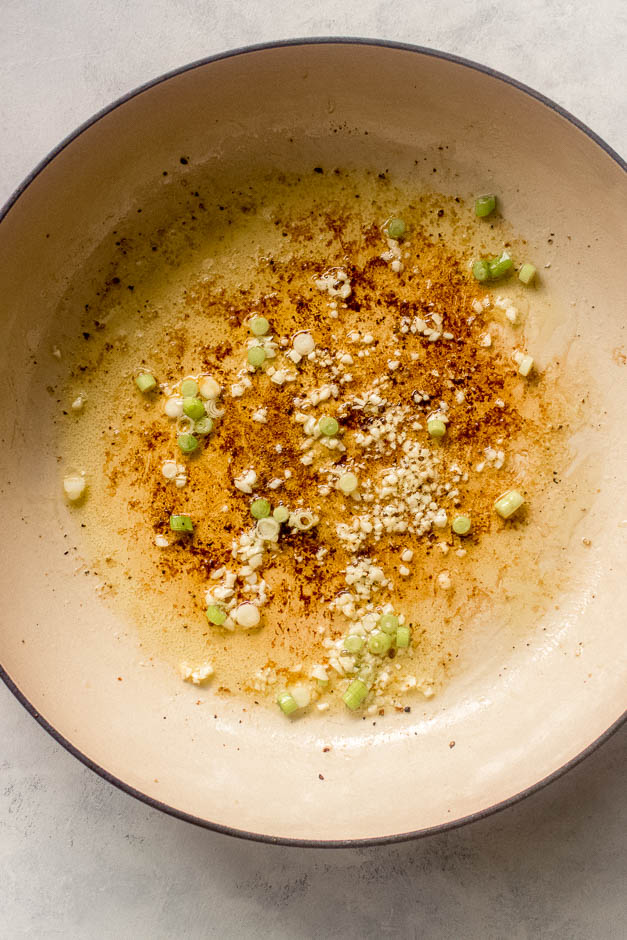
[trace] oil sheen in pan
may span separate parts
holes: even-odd
[[[462,542],[446,529],[429,537],[384,539],[374,550],[381,567],[393,573],[394,590],[389,599],[412,625],[412,648],[393,665],[391,685],[376,700],[383,707],[413,699],[405,679],[415,677],[417,693],[433,695],[450,675],[463,671],[466,648],[480,646],[487,661],[497,648],[523,642],[569,578],[568,547],[591,481],[586,461],[570,474],[569,440],[586,416],[577,396],[562,394],[582,384],[555,362],[542,362],[542,375],[529,384],[511,364],[511,349],[521,348],[527,323],[556,316],[543,288],[529,290],[513,279],[485,290],[468,275],[469,259],[505,242],[512,256],[525,260],[524,248],[506,221],[496,215],[488,233],[469,205],[378,173],[312,172],[307,177],[224,182],[220,193],[200,175],[187,195],[187,212],[165,226],[151,223],[151,207],[143,207],[140,227],[133,216],[101,250],[112,259],[94,297],[76,284],[64,302],[90,306],[72,356],[72,377],[62,396],[67,403],[82,398],[85,407],[58,421],[64,466],[83,469],[89,482],[88,497],[75,511],[86,518],[89,562],[102,577],[103,595],[136,622],[145,654],[172,662],[213,663],[217,692],[274,696],[281,685],[302,679],[329,654],[323,640],[340,636],[348,624],[327,602],[344,587],[343,572],[351,557],[333,537],[346,500],[335,491],[322,500],[298,457],[288,462],[293,474],[278,495],[324,506],[319,533],[283,551],[266,574],[272,596],[259,632],[227,634],[206,624],[204,597],[210,571],[229,558],[233,538],[250,524],[249,501],[233,488],[233,477],[250,465],[266,480],[288,454],[297,454],[303,430],[283,416],[295,389],[279,389],[268,382],[237,401],[228,394],[245,357],[248,318],[254,309],[268,318],[276,338],[311,329],[318,345],[352,350],[347,333],[371,333],[382,350],[398,344],[401,311],[427,290],[435,308],[454,313],[459,324],[454,356],[441,344],[404,343],[420,351],[420,358],[394,374],[394,395],[409,402],[416,390],[438,386],[452,396],[466,384],[444,380],[454,358],[458,376],[472,376],[475,416],[449,442],[447,456],[469,474],[460,508],[473,516],[473,537]],[[159,468],[174,455],[171,432],[158,404],[142,400],[132,378],[147,368],[161,381],[176,383],[183,375],[210,372],[223,384],[225,415],[215,443],[190,465],[190,481],[180,492],[165,484]],[[312,280],[340,262],[352,272],[353,299],[333,317]],[[402,276],[379,260],[387,245],[381,226],[391,214],[402,214],[408,227]],[[200,521],[193,549],[182,540],[164,550],[154,543],[182,499],[189,515]],[[493,498],[511,485],[523,485],[529,506],[518,522],[503,526],[492,511]],[[371,384],[388,356],[352,359],[355,383]],[[507,297],[519,312],[514,326],[495,303],[479,317],[471,304],[486,295]],[[502,449],[507,457],[501,470],[485,462],[485,448]],[[400,553],[409,546],[413,552],[410,577],[399,575]],[[250,413],[265,406],[270,420],[255,426]],[[491,347],[477,348],[478,318]],[[316,385],[315,366],[306,373],[307,388]],[[322,544],[327,549],[322,564],[316,553]],[[285,451],[280,459],[273,445],[280,441]],[[338,401],[354,390],[347,384]]]

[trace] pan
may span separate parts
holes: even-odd
[[[221,832],[271,842],[333,846],[395,841],[442,831],[504,808],[551,781],[592,751],[622,722],[626,682],[624,629],[627,511],[625,474],[627,387],[623,262],[627,205],[624,162],[595,134],[540,94],[481,66],[432,50],[375,41],[320,39],[257,46],[206,59],[159,78],[110,106],[66,139],[28,178],[4,208],[0,230],[3,338],[0,373],[1,501],[7,539],[0,574],[4,613],[0,644],[3,680],[36,719],[80,760],[126,792],[168,813]],[[279,174],[320,166],[359,165],[401,174],[412,167],[415,183],[467,200],[478,191],[495,192],[526,241],[529,257],[543,258],[541,286],[563,314],[545,335],[546,354],[575,357],[596,406],[583,435],[599,469],[576,522],[564,506],[564,523],[572,527],[571,577],[522,642],[512,643],[492,624],[477,632],[441,693],[404,711],[365,721],[339,711],[293,722],[274,709],[248,707],[239,698],[184,686],[169,665],[144,647],[133,623],[103,596],[101,570],[107,559],[90,556],[78,513],[71,513],[62,495],[63,458],[58,431],[67,347],[85,315],[76,298],[105,280],[112,238],[141,207],[147,237],[166,228],[176,210],[172,189],[227,165],[242,179],[262,162]]]

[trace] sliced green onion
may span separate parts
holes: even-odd
[[[211,400],[217,399],[219,396],[221,391],[221,387],[213,377],[209,376],[202,376],[199,382],[199,393],[204,399]]]
[[[472,523],[470,517],[463,515],[459,515],[453,518],[452,528],[455,533],[460,536],[465,536],[470,532]]]
[[[194,420],[199,419],[205,415],[205,411],[204,404],[201,399],[194,397],[185,397],[183,400],[183,411],[186,416]]]
[[[221,626],[225,621],[227,617],[227,613],[218,605],[213,604],[208,606],[206,613],[206,616],[209,622],[214,625]]]
[[[309,511],[307,510],[297,510],[294,512],[290,513],[289,521],[289,525],[299,531],[308,531],[319,523],[319,518]]]
[[[490,279],[490,272],[488,262],[481,260],[477,260],[473,263],[472,272],[476,280],[480,282],[484,282]]]
[[[349,709],[356,710],[362,704],[368,693],[368,687],[362,679],[358,678],[352,681],[346,690],[342,697],[344,702]]]
[[[201,435],[206,435],[211,433],[213,429],[213,421],[209,416],[204,416],[195,421],[194,426],[194,432]]]
[[[317,679],[317,686],[320,691],[326,690],[328,688],[329,684],[329,679]]]
[[[198,440],[193,434],[187,433],[178,434],[178,445],[181,451],[186,454],[192,453],[198,446]]]
[[[339,424],[335,418],[327,416],[320,417],[318,424],[318,429],[322,435],[330,437],[335,436],[339,430]]]
[[[265,317],[257,316],[250,321],[250,330],[255,336],[259,337],[268,333],[270,326],[269,322]]]
[[[518,276],[520,281],[525,285],[529,285],[534,279],[537,273],[536,268],[532,263],[524,263],[520,268]]]
[[[392,643],[391,637],[387,633],[381,632],[375,632],[370,634],[368,641],[368,648],[370,652],[376,655],[385,655],[391,647]]]
[[[192,520],[188,515],[180,514],[172,514],[170,517],[170,529],[175,532],[186,533],[193,533],[194,529]]]
[[[275,508],[273,512],[273,517],[277,522],[282,523],[286,522],[288,520],[290,513],[287,507],[280,505]]]
[[[283,691],[278,694],[277,698],[277,702],[283,713],[289,716],[298,710],[298,706],[293,696],[288,691]]]
[[[250,510],[253,517],[259,520],[268,517],[271,512],[271,504],[266,498],[256,498],[251,504]]]
[[[380,616],[377,625],[384,633],[392,635],[396,632],[399,625],[399,619],[395,614],[385,613]]]
[[[361,636],[355,635],[349,635],[344,638],[343,648],[350,653],[359,653],[364,645],[364,640]]]
[[[496,206],[496,196],[492,194],[489,194],[478,197],[475,201],[475,212],[476,216],[481,218],[489,216],[494,210]]]
[[[338,484],[339,488],[344,494],[348,495],[354,492],[358,486],[358,478],[353,472],[346,472],[339,477]]]
[[[513,260],[506,254],[504,253],[498,258],[493,259],[488,262],[488,266],[491,280],[495,280],[500,278],[507,274],[513,267]]]
[[[411,635],[410,627],[403,625],[398,627],[396,634],[396,644],[397,648],[405,648],[409,647]]]
[[[446,426],[445,422],[437,418],[432,418],[427,420],[427,429],[430,436],[437,439],[444,437],[446,433]]]
[[[260,346],[253,346],[248,350],[247,357],[248,363],[255,368],[259,368],[266,359],[266,353],[264,348]]]
[[[273,518],[269,517],[265,517],[258,520],[256,527],[257,534],[262,540],[274,542],[278,540],[280,529],[280,524]]]
[[[405,222],[399,218],[393,218],[388,222],[387,229],[387,234],[390,239],[397,240],[401,239],[404,235],[406,230]]]
[[[183,398],[194,397],[198,395],[198,385],[196,381],[192,379],[185,379],[181,384],[180,389],[180,393]]]
[[[149,373],[143,373],[138,375],[135,381],[137,386],[142,393],[146,393],[154,389],[157,385],[155,377]]]
[[[525,501],[521,494],[516,490],[513,489],[506,492],[495,501],[494,508],[499,515],[504,519],[508,519],[523,505]]]

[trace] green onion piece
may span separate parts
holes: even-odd
[[[489,194],[478,197],[475,201],[475,212],[476,216],[481,218],[489,216],[494,210],[496,206],[496,196],[492,194]]]
[[[473,263],[472,272],[476,280],[480,282],[484,282],[490,279],[490,272],[488,262],[482,260],[478,260]]]
[[[210,434],[213,429],[213,421],[209,416],[204,416],[195,421],[194,426],[194,432],[201,435],[205,435]]]
[[[256,498],[251,504],[250,511],[254,518],[261,519],[268,517],[271,511],[271,506],[268,500],[264,498]]]
[[[342,697],[344,702],[349,709],[356,710],[362,704],[368,693],[368,687],[362,679],[357,678],[352,681]]]
[[[292,695],[286,691],[278,693],[277,702],[283,713],[289,716],[298,710],[298,706]]]
[[[329,684],[329,679],[317,679],[317,686],[320,691],[326,690],[328,688]]]
[[[149,373],[141,373],[135,380],[137,386],[142,393],[146,393],[153,390],[157,385],[155,377]]]
[[[381,615],[377,623],[380,630],[387,634],[391,635],[395,634],[399,625],[399,619],[395,614],[387,613]]]
[[[185,379],[181,384],[180,389],[180,393],[183,398],[194,397],[198,395],[198,385],[196,381],[192,379]]]
[[[198,440],[193,434],[187,433],[178,435],[178,445],[182,453],[189,454],[193,452],[198,446]]]
[[[470,532],[472,523],[470,517],[463,515],[458,515],[453,519],[452,528],[455,533],[460,536],[465,536]]]
[[[248,363],[255,368],[259,368],[266,359],[266,353],[264,348],[260,346],[253,346],[248,350],[247,357]]]
[[[263,541],[274,542],[278,541],[278,539],[280,532],[280,524],[273,518],[265,517],[258,520],[256,527],[256,533]]]
[[[520,268],[518,276],[520,281],[525,285],[529,285],[534,279],[536,275],[536,267],[530,263],[524,263]]]
[[[444,437],[446,433],[446,423],[440,419],[432,418],[427,420],[427,429],[430,436],[437,439]]]
[[[183,399],[183,411],[186,416],[194,420],[197,420],[205,415],[204,403],[199,398],[193,397],[187,397]]]
[[[498,279],[506,275],[513,267],[513,260],[505,254],[502,254],[499,258],[493,259],[488,262],[489,273],[492,280]]]
[[[225,611],[219,606],[214,604],[207,607],[206,616],[209,622],[214,625],[220,626],[225,622],[227,615]]]
[[[259,337],[268,333],[270,326],[269,322],[265,317],[257,316],[250,321],[250,330],[255,336]]]
[[[402,625],[398,627],[396,635],[396,644],[397,648],[405,648],[409,647],[411,635],[410,627]]]
[[[350,653],[359,653],[363,647],[364,643],[364,639],[360,636],[356,635],[349,635],[344,638],[343,648]]]
[[[370,652],[376,655],[385,655],[391,647],[392,643],[391,637],[387,633],[381,632],[373,632],[368,639],[368,648]]]
[[[524,499],[520,493],[516,490],[512,489],[505,493],[495,501],[494,508],[499,515],[504,519],[510,518],[524,503]]]
[[[346,472],[341,475],[338,481],[339,488],[344,494],[349,495],[355,491],[358,487],[358,478],[353,472]]]
[[[172,514],[170,517],[170,529],[175,532],[186,533],[192,534],[194,530],[192,519],[188,516],[183,514]]]
[[[275,520],[280,523],[285,523],[288,519],[290,514],[288,509],[284,506],[280,505],[275,508],[272,515]]]
[[[330,437],[335,436],[339,430],[339,424],[335,418],[327,416],[320,417],[318,424],[318,429],[322,435]]]
[[[387,229],[387,234],[390,239],[397,240],[401,239],[404,235],[406,230],[405,222],[399,218],[393,218],[388,222]]]

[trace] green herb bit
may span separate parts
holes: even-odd
[[[206,617],[210,623],[217,626],[221,626],[227,618],[227,614],[221,606],[213,604],[208,606],[206,613]]]
[[[390,239],[397,240],[403,238],[406,230],[405,222],[399,218],[393,218],[388,222],[387,229],[387,234]]]
[[[248,350],[247,357],[248,363],[256,369],[260,367],[266,359],[266,352],[264,348],[260,346],[253,346]]]
[[[380,630],[387,634],[391,635],[395,634],[399,625],[399,619],[395,614],[389,613],[385,613],[380,616],[377,624]]]
[[[187,397],[183,399],[183,411],[186,416],[194,420],[202,418],[205,414],[204,402],[200,399],[195,397]]]
[[[398,649],[404,648],[408,648],[410,644],[411,634],[410,627],[402,625],[398,627],[396,635],[396,645]]]
[[[364,645],[364,640],[361,636],[355,635],[349,635],[344,638],[343,648],[348,652],[356,654],[360,652]]]
[[[358,678],[352,681],[346,690],[342,697],[345,704],[349,709],[354,710],[358,709],[368,694],[368,687],[362,679]]]
[[[349,495],[358,489],[359,482],[357,476],[351,472],[345,472],[339,477],[338,484],[339,488],[345,495]]]
[[[253,517],[259,520],[268,517],[271,512],[271,504],[266,498],[256,498],[251,504],[250,510]]]
[[[537,271],[535,266],[530,263],[524,263],[521,267],[518,274],[519,280],[526,286],[530,285],[533,280],[535,279]]]
[[[144,394],[153,390],[157,386],[157,382],[154,376],[149,373],[141,373],[135,380],[136,384],[139,390]]]
[[[178,434],[178,445],[182,453],[187,454],[191,454],[198,446],[198,440],[193,434],[187,433]]]
[[[496,196],[492,194],[489,194],[478,197],[475,202],[475,213],[477,217],[482,218],[489,216],[496,208]]]
[[[265,317],[257,316],[250,321],[250,330],[253,335],[259,337],[267,334],[270,328],[269,322]]]
[[[339,424],[335,418],[327,416],[320,417],[318,424],[318,429],[323,436],[331,437],[337,435],[339,428]]]
[[[499,515],[504,519],[510,518],[525,502],[521,494],[516,490],[512,489],[505,493],[495,501],[494,508]]]
[[[462,537],[468,535],[471,529],[471,525],[472,525],[470,517],[463,515],[458,515],[453,519],[452,528],[455,534]]]
[[[492,259],[488,263],[490,279],[495,280],[499,279],[503,277],[513,269],[513,261],[507,254],[503,253],[499,258]]]
[[[427,421],[427,429],[429,434],[432,438],[439,439],[444,437],[446,433],[446,423],[440,419],[432,418]]]
[[[275,520],[280,523],[284,523],[288,520],[290,513],[287,507],[280,505],[275,508],[272,515]]]
[[[203,416],[195,421],[194,426],[194,432],[201,435],[206,435],[211,433],[213,429],[213,420],[207,416]]]
[[[285,714],[289,716],[299,709],[296,701],[290,693],[286,691],[278,693],[277,699],[277,703],[283,712]]]
[[[371,653],[381,656],[386,654],[390,650],[392,643],[391,637],[387,633],[381,632],[375,632],[370,634],[368,641],[368,648]]]
[[[197,397],[198,393],[198,385],[196,381],[192,379],[186,379],[181,383],[180,389],[180,393],[183,398]]]
[[[473,263],[472,272],[476,280],[480,282],[484,282],[490,280],[490,272],[488,262],[483,260],[477,260]]]
[[[172,514],[170,517],[170,529],[175,532],[190,534],[192,534],[194,530],[192,519],[188,515],[180,514]]]

